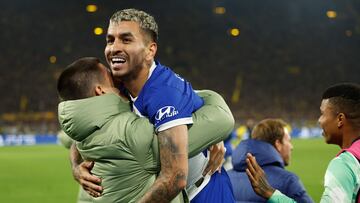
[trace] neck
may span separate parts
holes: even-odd
[[[343,149],[348,148],[352,145],[353,142],[360,137],[360,131],[358,130],[349,129],[345,131],[343,135],[343,140],[341,148]]]
[[[133,97],[137,97],[142,89],[148,78],[149,73],[151,65],[150,66],[143,68],[142,68],[138,74],[138,77],[134,78],[130,80],[124,81],[124,85],[131,95]]]

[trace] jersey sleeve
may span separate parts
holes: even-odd
[[[149,96],[144,97],[145,109],[147,113],[151,123],[153,123],[157,132],[161,131],[180,125],[193,124],[192,114],[194,107],[194,94],[185,94],[173,87],[165,87],[157,88],[151,88],[147,94]]]
[[[357,160],[353,156],[346,151],[339,156],[333,159],[329,164],[325,174],[325,180],[324,185],[325,189],[320,202],[329,202],[330,200],[336,202],[351,202],[355,193],[356,181],[355,179],[356,175],[353,170],[358,166]]]
[[[295,203],[297,202],[293,199],[285,195],[278,190],[275,190],[275,191],[272,196],[268,199],[267,203]]]

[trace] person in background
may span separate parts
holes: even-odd
[[[359,162],[360,158],[360,85],[356,83],[341,83],[331,86],[323,92],[320,108],[321,113],[318,121],[323,131],[323,136],[327,144],[337,144],[341,149],[337,155],[330,161],[325,174],[324,187],[324,191],[320,202],[324,203],[331,202],[360,202],[360,194],[359,190],[360,180],[360,166]],[[268,202],[277,202],[282,203],[293,202],[297,202],[296,199],[290,197],[275,187],[267,180],[264,170],[260,167],[256,159],[252,154],[247,154],[247,161],[248,167],[246,171],[252,186],[257,194],[268,200]]]
[[[291,138],[287,127],[287,123],[280,119],[266,119],[259,122],[254,128],[251,135],[251,139],[248,139],[241,142],[234,151],[232,159],[233,166],[233,170],[228,171],[234,191],[235,198],[237,202],[266,202],[266,199],[256,194],[253,190],[250,182],[246,174],[247,162],[246,164],[247,153],[250,153],[257,157],[257,161],[266,173],[270,184],[275,188],[285,194],[294,199],[298,202],[302,202],[306,203],[313,202],[307,193],[298,177],[293,173],[286,170],[285,167],[290,164],[291,154],[293,147],[291,143]]]
[[[223,167],[224,167],[226,171],[231,170],[233,168],[232,163],[233,146],[232,141],[237,138],[236,130],[234,129],[230,134],[228,138],[225,141],[224,139],[224,144],[226,151],[225,150],[224,162]]]

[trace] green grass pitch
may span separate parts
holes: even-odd
[[[293,142],[294,148],[292,154],[292,159],[290,164],[287,169],[295,173],[299,176],[305,187],[308,193],[313,199],[316,202],[320,202],[320,200],[323,190],[324,177],[327,166],[331,159],[335,157],[337,153],[341,149],[336,145],[332,145],[326,144],[323,138],[318,139],[294,139]]]
[[[76,202],[78,188],[77,184],[72,178],[68,156],[68,150],[61,146],[53,145],[49,145],[45,146],[26,146],[4,147],[0,147],[0,192],[1,202],[8,203],[71,203]]]
[[[69,203],[76,202],[78,187],[77,183],[72,178],[68,156],[68,150],[61,146],[53,145],[47,145],[43,146],[28,146],[6,147],[0,147],[0,192],[1,202],[12,203]],[[308,192],[315,202],[319,202],[323,189],[323,177],[328,163],[335,155],[339,148],[333,145],[326,145],[322,139],[313,139],[305,140],[293,139],[294,148],[291,163],[287,170],[295,172],[300,178],[304,184]]]

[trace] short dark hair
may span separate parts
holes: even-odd
[[[360,129],[360,85],[355,83],[340,83],[332,86],[326,89],[322,96],[322,99],[328,99],[330,104],[334,107],[335,113],[343,113],[349,121],[355,128]]]
[[[98,82],[102,83],[105,79],[99,67],[100,61],[98,58],[92,57],[85,57],[79,59],[67,66],[65,70],[60,74],[57,85],[57,89],[60,99],[65,101],[68,100],[73,100],[87,98],[93,96],[93,88],[94,83]]]
[[[276,119],[268,118],[270,119],[265,119],[259,122],[254,128],[251,135],[251,138],[256,140],[260,140],[269,143],[274,146],[275,146],[276,139],[277,141],[278,139],[281,143],[285,134],[284,129],[288,124],[281,119]]]

